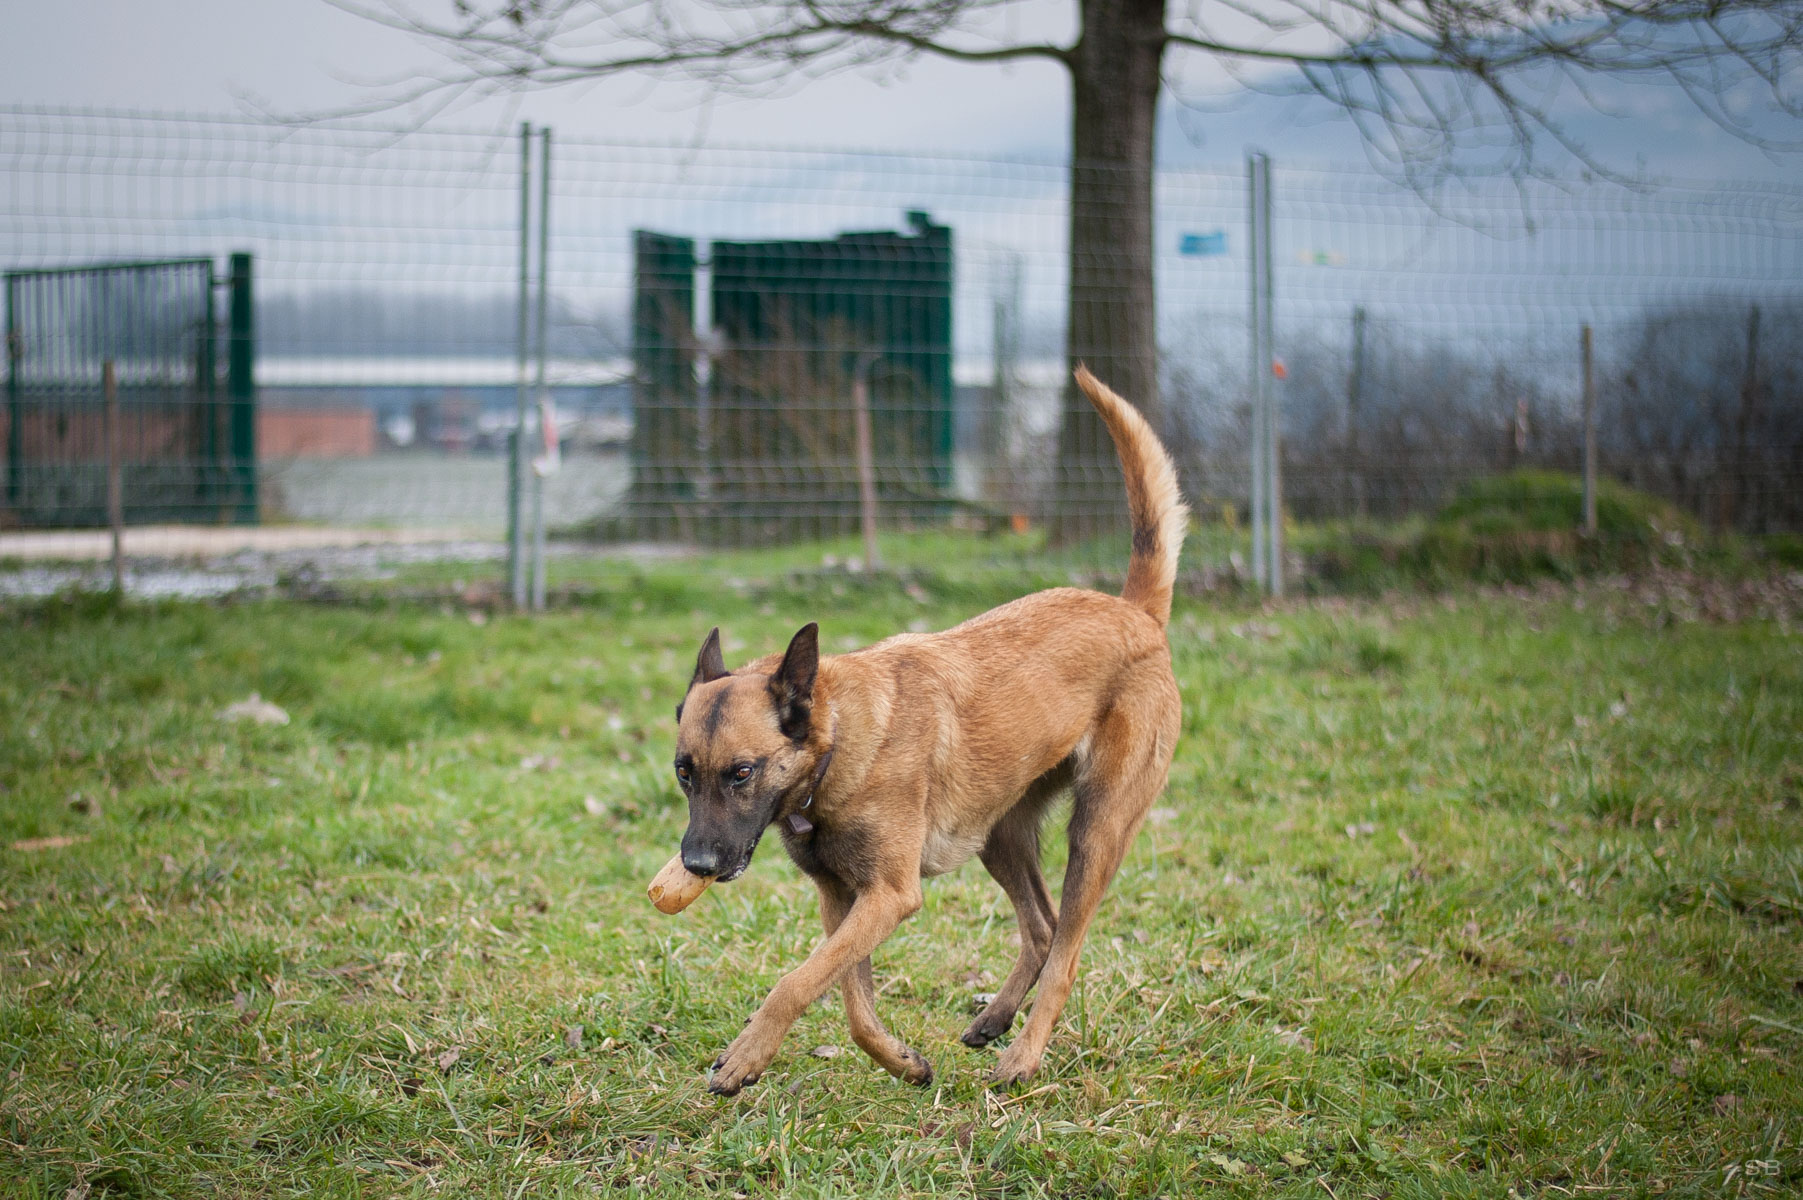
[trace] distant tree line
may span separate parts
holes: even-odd
[[[1425,339],[1396,324],[1373,321],[1367,327],[1359,370],[1345,334],[1287,338],[1282,386],[1284,487],[1287,511],[1304,518],[1393,517],[1436,508],[1466,479],[1523,467],[1579,471],[1583,440],[1576,329],[1557,355],[1499,352],[1496,346]],[[1596,330],[1599,468],[1621,481],[1669,499],[1715,526],[1753,532],[1803,528],[1803,304],[1688,302],[1650,310],[1626,325]],[[1203,378],[1193,369],[1167,371],[1171,436],[1192,491],[1205,506],[1244,503],[1249,416],[1244,402],[1221,404],[1221,395],[1244,396],[1244,370]],[[1569,374],[1548,366],[1570,361]]]

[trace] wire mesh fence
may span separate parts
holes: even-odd
[[[884,526],[1035,530],[1094,492],[1096,465],[1059,438],[1067,423],[1069,165],[1048,161],[748,147],[663,146],[558,139],[550,178],[545,377],[557,469],[544,477],[543,509],[554,534],[744,546],[837,535],[857,529],[866,483]],[[1357,169],[1300,168],[1277,161],[1272,186],[1275,333],[1285,512],[1292,520],[1385,519],[1434,510],[1470,480],[1525,466],[1576,470],[1582,450],[1580,329],[1594,328],[1600,467],[1724,527],[1795,530],[1803,513],[1803,196],[1773,185],[1455,180],[1425,197]],[[252,258],[256,274],[254,486],[261,519],[498,533],[508,524],[508,439],[518,424],[522,213],[518,140],[509,132],[386,129],[15,108],[0,119],[0,266],[19,272],[123,260]],[[1236,527],[1249,498],[1248,203],[1242,164],[1160,171],[1152,214],[1160,419],[1202,520]],[[33,467],[52,408],[9,398],[4,523],[69,521]],[[130,493],[128,519],[222,520],[217,481],[192,492]],[[182,351],[198,367],[165,383],[223,398],[225,356]],[[8,325],[14,397],[29,379],[46,334]],[[220,305],[203,340],[227,344]]]

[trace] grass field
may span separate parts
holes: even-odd
[[[1783,1194],[1803,1184],[1803,638],[1784,620],[1711,621],[1681,597],[1599,587],[1307,603],[1276,609],[1184,601],[1171,628],[1186,724],[1169,790],[1102,907],[1074,997],[1039,1078],[1011,1095],[981,1086],[993,1053],[958,1045],[974,994],[993,990],[1014,956],[1008,905],[976,864],[926,885],[926,906],[876,956],[882,1013],[938,1070],[925,1091],[892,1082],[850,1045],[835,997],[802,1018],[764,1081],[730,1102],[705,1094],[705,1067],[819,930],[812,890],[771,842],[746,877],[667,919],[645,901],[643,885],[674,849],[685,819],[669,777],[673,706],[707,627],[723,626],[730,663],[778,647],[803,620],[820,619],[825,650],[954,621],[1008,596],[999,583],[695,573],[676,563],[603,574],[581,608],[535,620],[383,604],[128,607],[72,599],[0,612],[0,1196],[553,1195],[1411,1196]],[[254,690],[292,714],[287,726],[222,723],[218,711]]]

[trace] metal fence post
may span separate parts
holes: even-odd
[[[1270,156],[1258,151],[1248,156],[1249,206],[1249,277],[1250,369],[1253,413],[1252,478],[1252,570],[1255,580],[1272,595],[1282,594],[1282,502],[1278,397],[1270,379],[1274,368],[1274,301],[1270,170]]]
[[[252,255],[241,252],[230,255],[229,331],[227,371],[228,420],[235,523],[254,524],[259,520],[258,471],[256,427],[256,394],[254,377],[255,331]]]
[[[24,461],[23,440],[23,406],[20,391],[20,361],[24,355],[23,337],[16,324],[15,298],[16,280],[9,275],[5,281],[5,352],[7,363],[7,402],[8,412],[6,494],[7,507],[17,510],[24,495],[22,475]]]
[[[1266,547],[1266,489],[1264,484],[1266,427],[1265,420],[1265,350],[1260,305],[1262,264],[1260,245],[1262,179],[1259,167],[1263,155],[1253,152],[1247,159],[1248,200],[1248,384],[1251,413],[1250,478],[1251,571],[1256,587],[1266,587],[1265,551]]]
[[[229,410],[220,400],[219,328],[217,291],[226,288],[229,321],[231,278],[228,259],[228,274],[222,279],[216,276],[211,261],[207,267],[207,285],[202,289],[204,294],[203,315],[195,352],[196,393],[202,428],[199,451],[197,498],[203,509],[211,510],[216,519],[223,519],[233,488],[233,472],[225,446],[228,442]],[[229,370],[230,341],[229,332],[226,340]]]
[[[1274,290],[1271,164],[1268,155],[1259,154],[1261,180],[1260,247],[1262,265],[1262,333],[1266,434],[1265,447],[1268,459],[1265,474],[1267,488],[1266,517],[1270,542],[1267,557],[1270,595],[1279,596],[1283,594],[1283,499],[1281,461],[1281,392],[1273,381],[1277,360],[1275,349]]]
[[[510,597],[515,609],[524,609],[528,603],[524,534],[523,489],[525,485],[527,444],[528,378],[531,124],[522,121],[521,131],[519,250],[516,344],[517,357],[516,416],[510,461],[508,506],[508,568]]]
[[[546,378],[547,374],[549,184],[551,133],[549,126],[540,128],[538,254],[538,285],[536,303],[536,391],[541,443],[548,457],[556,436]],[[547,472],[534,470],[531,480],[532,494],[531,605],[532,611],[543,611],[546,603],[544,496]]]

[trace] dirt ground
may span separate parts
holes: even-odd
[[[142,598],[202,598],[277,588],[283,580],[300,575],[313,579],[382,577],[407,564],[443,561],[489,562],[505,557],[505,545],[498,541],[474,540],[443,530],[380,530],[290,526],[145,526],[125,531],[126,591]],[[0,597],[46,596],[68,589],[95,589],[110,586],[110,536],[106,530],[0,531]]]

